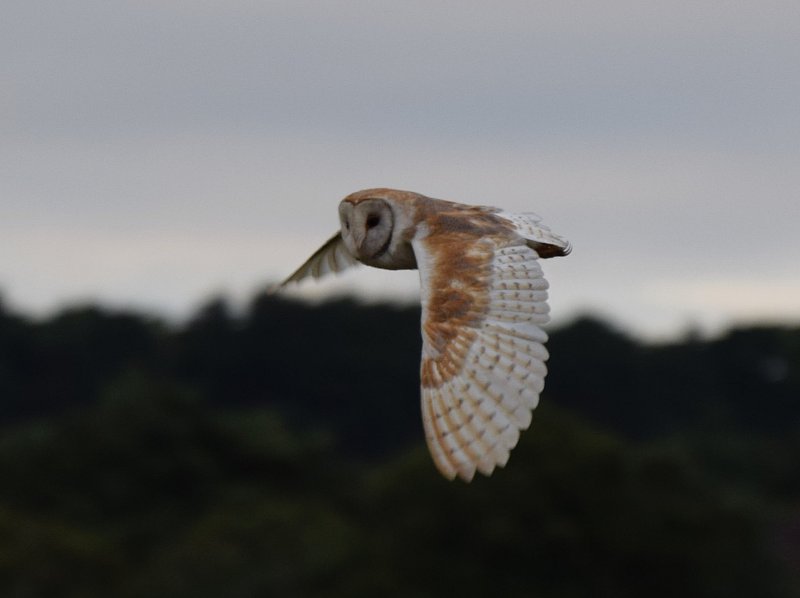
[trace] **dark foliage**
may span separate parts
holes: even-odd
[[[90,307],[68,310],[42,322],[0,310],[0,595],[16,597],[159,596],[225,597],[276,596],[753,596],[799,596],[800,530],[800,329],[775,327],[740,328],[714,340],[691,339],[666,345],[645,345],[597,320],[585,317],[551,333],[551,375],[531,431],[523,435],[507,469],[468,485],[439,478],[424,448],[418,404],[419,309],[338,301],[313,306],[262,295],[241,315],[233,314],[224,301],[214,300],[181,327],[145,317]]]

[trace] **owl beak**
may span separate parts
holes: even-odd
[[[360,256],[362,254],[362,250],[363,244],[366,238],[365,231],[358,231],[353,234],[354,241],[356,249]]]

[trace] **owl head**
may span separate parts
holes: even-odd
[[[355,202],[344,200],[339,204],[339,213],[342,238],[348,250],[360,261],[364,263],[374,262],[390,250],[394,229],[394,216],[391,208],[385,199],[374,197]]]
[[[368,189],[349,195],[339,203],[339,210],[341,239],[349,253],[357,260],[367,265],[392,269],[412,269],[417,267],[415,256],[409,241],[416,227],[416,219],[412,201],[417,195],[410,192],[401,192],[385,189]]]

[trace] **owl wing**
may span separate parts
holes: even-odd
[[[331,272],[337,273],[349,267],[358,263],[347,249],[342,239],[341,234],[337,232],[288,278],[282,283],[279,288],[292,282],[296,282],[309,277],[316,279]]]
[[[549,227],[542,223],[540,217],[536,214],[531,212],[521,213],[513,213],[499,210],[496,215],[512,223],[517,233],[527,240],[529,246],[536,251],[540,258],[545,258],[568,255],[572,248],[569,242],[551,231]]]
[[[544,384],[548,354],[543,344],[548,336],[539,326],[548,321],[547,283],[543,277],[536,251],[514,232],[501,235],[466,238],[462,235],[434,235],[412,240],[420,271],[422,310],[421,404],[427,443],[439,471],[450,480],[457,476],[469,482],[477,471],[489,476],[497,465],[504,466],[522,431],[528,427]]]

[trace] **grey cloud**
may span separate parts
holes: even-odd
[[[479,3],[403,3],[402,8],[374,3],[183,3],[83,2],[44,6],[40,3],[16,3],[5,19],[6,74],[16,82],[9,94],[17,130],[49,134],[126,134],[156,130],[294,131],[299,130],[362,131],[372,135],[434,134],[455,138],[486,138],[516,142],[553,138],[614,135],[639,137],[656,134],[713,135],[726,144],[736,133],[754,141],[785,141],[786,120],[800,89],[791,55],[796,56],[798,41],[787,34],[780,13],[798,13],[792,3],[742,5],[737,12],[724,3],[680,4],[673,9],[623,2],[603,3],[603,9],[571,6],[558,10],[546,3],[508,2],[500,9]]]
[[[387,184],[458,200],[537,211],[576,244],[571,258],[551,267],[560,308],[601,307],[646,328],[655,319],[672,324],[693,313],[697,288],[727,289],[758,280],[784,290],[800,247],[796,232],[800,125],[800,4],[794,1],[561,3],[543,2],[317,2],[245,0],[76,1],[63,3],[8,0],[0,6],[0,284],[26,304],[53,305],[80,292],[118,299],[139,294],[154,304],[188,305],[200,289],[225,288],[234,269],[237,288],[283,274],[335,226],[335,200],[356,188]],[[652,289],[667,289],[684,281],[673,310],[653,306]],[[186,284],[163,284],[170,272],[185,272]],[[51,237],[71,251],[25,241]],[[219,239],[213,254],[200,246],[203,238]],[[702,318],[716,309],[710,295]],[[70,255],[70,270],[59,267],[63,255]],[[702,288],[697,280],[721,281]],[[720,308],[717,318],[736,317]],[[108,259],[96,264],[105,246]]]

